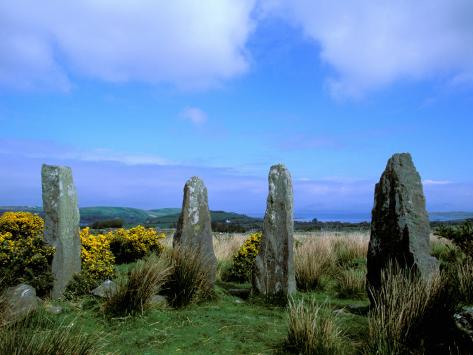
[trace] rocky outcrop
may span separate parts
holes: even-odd
[[[202,180],[197,177],[193,177],[185,183],[182,208],[172,246],[194,250],[200,254],[202,261],[208,264],[209,274],[209,282],[214,283],[216,276],[217,261],[213,247],[213,239],[212,235],[210,214],[208,206],[208,199],[207,190]]]
[[[367,260],[367,284],[371,290],[379,289],[381,285],[381,272],[390,263],[394,263],[403,268],[408,267],[425,279],[429,279],[439,268],[437,260],[430,255],[430,228],[428,216],[425,205],[425,200],[420,176],[416,170],[409,153],[394,154],[389,160],[385,170],[375,188],[374,206],[372,212],[371,232]]]
[[[267,200],[267,205],[263,227],[263,234],[255,264],[252,280],[254,292],[272,299],[285,299],[296,290],[293,249],[293,193],[291,175],[284,165],[273,165],[270,170],[268,179],[269,185],[269,192]]]
[[[52,294],[52,298],[58,298],[62,296],[67,284],[72,278],[74,274],[81,271],[81,245],[79,232],[79,221],[80,221],[76,190],[73,181],[71,169],[68,167],[58,166],[42,165],[42,189],[43,207],[45,215],[45,241],[55,248],[55,252],[52,264],[52,271],[55,279]]]

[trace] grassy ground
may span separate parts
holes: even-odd
[[[288,334],[288,311],[286,307],[270,306],[256,298],[244,300],[230,295],[228,290],[234,288],[250,288],[250,284],[240,284],[222,281],[222,277],[231,263],[232,257],[248,235],[218,235],[214,241],[214,248],[219,263],[215,299],[178,309],[158,305],[141,315],[110,319],[104,316],[101,299],[87,296],[70,301],[55,302],[64,308],[60,315],[46,314],[49,329],[55,329],[73,324],[85,333],[95,335],[102,354],[248,354],[275,354],[288,353],[285,344]],[[368,318],[363,312],[368,304],[364,285],[366,266],[367,233],[355,233],[340,235],[332,233],[306,233],[296,235],[295,257],[296,261],[296,279],[298,283],[314,285],[315,289],[294,294],[294,301],[312,300],[328,309],[331,320],[342,330],[343,336],[336,341],[344,343],[343,354],[361,354],[366,352],[370,336]],[[434,254],[442,260],[448,260],[453,257],[442,241],[434,240]],[[134,265],[119,265],[118,271],[124,273]],[[170,248],[171,240],[167,238],[165,245]]]
[[[63,301],[64,312],[60,315],[48,315],[51,322],[64,324],[74,322],[85,332],[99,334],[103,353],[136,354],[167,354],[171,353],[214,354],[222,353],[243,354],[266,354],[283,352],[284,341],[287,334],[287,319],[285,308],[265,305],[257,300],[244,300],[227,294],[222,285],[217,287],[217,300],[197,305],[193,305],[181,310],[166,308],[154,308],[142,316],[108,320],[99,314],[100,301],[87,297],[73,303]],[[351,339],[361,339],[367,331],[367,322],[366,317],[352,314],[344,311],[339,311],[341,322]],[[335,309],[341,309],[348,304],[367,304],[367,300],[342,300],[336,299],[323,292],[297,293],[294,298],[308,298],[313,297],[320,303],[328,303]],[[225,287],[232,286],[225,283]]]

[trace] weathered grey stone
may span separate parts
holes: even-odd
[[[252,281],[253,281],[253,291],[269,298],[285,298],[296,290],[293,250],[293,193],[291,177],[289,172],[284,165],[276,165],[271,167],[268,178],[269,184],[269,192],[267,200],[267,206],[264,219],[262,240],[259,249],[259,253],[256,258]]]
[[[52,294],[53,298],[61,297],[68,283],[72,278],[74,274],[81,271],[81,245],[79,233],[79,221],[80,221],[76,190],[73,181],[71,169],[67,167],[42,165],[42,189],[43,207],[45,215],[45,241],[56,249],[52,264],[52,271],[55,279]]]
[[[48,313],[53,314],[55,315],[60,314],[63,312],[63,308],[60,306],[50,304],[46,304],[44,307],[44,310]]]
[[[104,298],[104,297],[108,297],[112,295],[116,292],[117,286],[115,282],[111,280],[107,279],[101,284],[90,292],[94,295],[96,296]]]
[[[460,312],[454,314],[454,318],[455,324],[458,330],[473,344],[473,306],[468,307],[463,307]]]
[[[5,292],[3,297],[4,297],[6,303],[4,305],[4,317],[6,322],[14,322],[23,318],[31,312],[35,311],[38,307],[39,303],[36,293],[35,289],[31,286],[26,284],[20,284],[16,286],[8,288]]]
[[[202,180],[197,177],[193,177],[185,183],[182,208],[173,242],[174,247],[178,246],[182,248],[187,248],[200,253],[204,262],[208,263],[209,267],[209,281],[214,284],[216,276],[217,260],[213,248],[213,239],[212,235],[210,214],[208,206],[208,201],[207,190]]]
[[[164,308],[168,306],[168,302],[166,297],[161,295],[154,295],[151,299],[150,303],[152,307],[155,307]]]
[[[406,267],[411,269],[427,280],[439,269],[437,260],[430,255],[430,228],[428,216],[425,206],[425,200],[420,176],[414,166],[410,153],[394,154],[389,160],[385,170],[375,188],[374,206],[372,212],[371,232],[367,260],[367,285],[375,290],[380,288],[382,270],[390,263],[395,263],[402,268]]]

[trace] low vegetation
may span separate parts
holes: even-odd
[[[143,314],[149,307],[153,296],[157,295],[161,288],[166,282],[171,271],[170,265],[167,259],[153,255],[149,255],[146,259],[138,261],[125,275],[118,279],[116,290],[107,295],[104,305],[105,314],[111,317],[117,317],[138,314]]]
[[[285,345],[288,351],[300,354],[345,354],[347,350],[347,339],[344,334],[338,323],[337,317],[330,308],[323,304],[319,304],[313,300],[306,301],[302,300],[296,301],[292,300],[289,304],[288,311],[288,334]]]
[[[257,298],[242,299],[234,296],[230,290],[250,291],[251,272],[262,234],[215,234],[214,247],[218,262],[215,286],[208,282],[209,264],[195,251],[170,247],[171,240],[153,229],[141,227],[93,234],[88,228],[82,230],[82,271],[69,286],[77,291],[70,299],[57,302],[64,309],[60,315],[43,312],[48,302],[42,303],[38,312],[17,323],[0,325],[0,353],[17,354],[167,353],[212,353],[218,349],[230,353],[272,353],[291,352],[305,354],[350,354],[461,353],[468,349],[455,332],[451,315],[458,307],[472,303],[473,264],[463,246],[447,238],[435,239],[432,252],[442,261],[441,274],[426,282],[407,272],[393,269],[385,271],[382,291],[374,295],[376,306],[367,312],[368,301],[365,286],[367,233],[310,232],[296,234],[295,247],[296,282],[299,290],[286,308],[261,303]],[[0,260],[19,260],[11,255],[22,250],[11,248],[14,233],[22,239],[41,240],[42,226],[39,217],[31,215],[12,215],[0,218],[0,236],[8,235],[0,244]],[[103,299],[93,297],[87,292],[106,278],[114,279],[118,289]],[[156,307],[152,300],[155,295],[165,296],[169,305]],[[50,268],[36,268],[35,278],[43,278],[50,273]],[[111,242],[119,239],[121,246],[113,251]],[[0,291],[0,321],[2,313],[2,295]],[[0,280],[3,289],[11,284]]]

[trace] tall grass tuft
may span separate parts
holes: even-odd
[[[171,273],[165,287],[165,291],[168,297],[168,301],[170,305],[176,308],[180,308],[188,305],[191,303],[211,298],[214,296],[213,283],[208,279],[212,272],[211,268],[211,264],[198,250],[182,247],[175,247],[170,253],[169,257],[172,265]]]
[[[463,303],[469,304],[473,303],[473,259],[467,259],[464,263],[456,265],[456,272],[457,286],[460,299]]]
[[[346,353],[346,339],[341,329],[337,324],[336,316],[331,309],[324,305],[317,305],[314,300],[306,301],[301,300],[299,301],[290,300],[288,314],[289,312],[288,335],[286,341],[286,347],[288,351],[301,354],[342,354]]]
[[[84,355],[95,354],[100,350],[98,347],[98,335],[92,335],[85,333],[71,322],[71,323],[50,324],[50,320],[47,320],[43,314],[30,314],[28,317],[16,323],[7,325],[0,327],[0,354],[19,355],[50,355],[65,354]]]
[[[349,268],[355,266],[357,262],[366,258],[367,252],[367,243],[363,240],[359,238],[353,238],[344,236],[346,237],[339,237],[334,239],[332,243],[332,247],[336,266],[343,268]]]
[[[136,265],[127,273],[127,277],[123,277],[118,280],[116,292],[108,295],[104,304],[104,310],[107,315],[112,316],[121,316],[132,315],[142,313],[147,309],[153,296],[158,293],[170,274],[171,268],[166,258],[162,258],[155,255],[149,255],[146,259],[138,261]]]
[[[366,271],[363,269],[341,269],[334,275],[335,283],[334,287],[337,297],[342,298],[361,298],[365,297],[366,293]]]
[[[297,288],[304,291],[313,290],[322,287],[321,281],[323,276],[327,274],[332,267],[333,259],[329,242],[330,241],[312,238],[304,240],[295,250],[295,275]]]
[[[405,354],[418,352],[422,353],[427,352],[426,347],[433,346],[436,341],[447,335],[449,327],[456,304],[456,299],[452,294],[445,275],[434,275],[428,282],[422,279],[409,270],[401,270],[396,266],[390,265],[382,272],[382,288],[378,291],[371,290],[375,304],[370,312],[368,320],[369,330],[368,353],[377,354]]]

